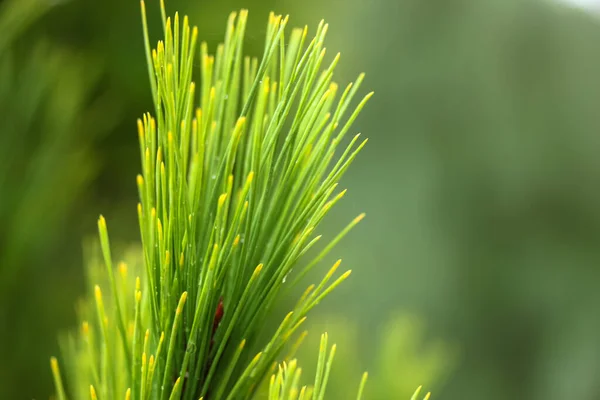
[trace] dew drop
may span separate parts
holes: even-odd
[[[187,348],[186,350],[188,353],[192,353],[192,354],[196,352],[196,345],[194,343],[190,343]]]

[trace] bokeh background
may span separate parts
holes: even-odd
[[[307,363],[316,352],[318,333],[326,329],[339,348],[329,392],[331,399],[347,399],[354,393],[362,370],[369,369],[368,399],[403,399],[416,386],[424,383],[437,399],[599,399],[600,391],[600,18],[592,1],[494,0],[167,0],[167,8],[189,14],[212,49],[221,38],[228,13],[243,7],[251,10],[246,52],[259,55],[268,11],[291,14],[291,24],[315,26],[322,17],[330,23],[328,50],[342,52],[337,81],[344,84],[366,70],[365,86],[377,93],[354,127],[372,140],[342,183],[350,192],[324,227],[325,234],[334,232],[362,210],[368,218],[334,250],[355,273],[310,318],[312,337],[305,345]],[[95,233],[95,218],[101,212],[111,220],[111,238],[125,244],[137,241],[135,176],[139,168],[135,119],[151,107],[142,42],[138,0],[1,0],[0,5],[0,399],[46,399],[52,391],[48,357],[57,353],[56,334],[74,326],[76,299],[83,294],[82,240]],[[158,1],[149,0],[152,28],[159,28]]]

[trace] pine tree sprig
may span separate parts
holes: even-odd
[[[190,26],[188,16],[167,16],[163,0],[160,4],[164,39],[151,46],[145,2],[141,1],[143,37],[154,111],[137,120],[141,169],[136,181],[140,201],[137,208],[141,240],[139,255],[114,267],[105,218],[101,216],[98,222],[103,267],[93,255],[89,259],[89,279],[96,299],[84,301],[80,311],[84,322],[84,331],[62,340],[63,353],[69,364],[68,381],[77,397],[86,393],[101,400],[124,397],[135,400],[250,399],[268,384],[270,399],[323,399],[335,352],[335,344],[327,354],[327,334],[323,335],[314,386],[300,387],[301,370],[291,358],[307,333],[297,335],[309,312],[352,273],[348,270],[338,275],[339,259],[317,284],[311,284],[272,334],[265,338],[262,328],[283,294],[302,280],[365,215],[361,214],[328,242],[317,230],[329,211],[345,196],[346,190],[336,192],[339,180],[366,143],[358,134],[343,147],[344,137],[373,93],[369,93],[352,106],[365,74],[361,75],[340,94],[332,77],[340,59],[339,53],[326,65],[324,41],[329,27],[322,20],[311,39],[307,27],[287,32],[288,16],[269,15],[262,58],[244,56],[244,37],[249,13],[245,10],[229,15],[224,40],[211,55],[206,42],[198,43],[198,28]],[[305,260],[308,250],[319,249],[313,260]],[[277,364],[286,347],[290,352],[282,365]],[[109,286],[112,296],[102,296],[103,286]],[[200,72],[194,72],[198,53]],[[360,398],[366,379],[364,375],[359,391]]]

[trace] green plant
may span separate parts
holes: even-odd
[[[160,2],[165,39],[152,50],[150,46],[145,7],[141,2],[149,76],[156,116],[147,114],[137,122],[143,173],[137,177],[140,200],[138,211],[142,245],[141,256],[114,268],[106,220],[101,216],[98,223],[103,266],[92,253],[88,258],[90,287],[94,285],[94,298],[81,302],[82,329],[62,339],[69,393],[77,398],[108,399],[235,399],[252,397],[268,384],[270,399],[323,398],[335,347],[326,360],[327,336],[323,336],[315,382],[311,389],[299,387],[300,372],[292,358],[296,346],[291,346],[286,362],[277,368],[280,355],[303,324],[307,313],[351,274],[349,270],[334,279],[340,259],[317,285],[310,285],[291,312],[284,316],[276,332],[265,332],[262,325],[281,295],[316,265],[365,215],[358,216],[307,262],[303,256],[322,239],[314,233],[322,219],[346,192],[335,193],[338,181],[365,144],[356,134],[333,161],[349,128],[372,94],[365,96],[347,117],[347,111],[363,79],[363,74],[336,99],[339,87],[331,80],[340,55],[321,71],[325,53],[323,43],[328,27],[321,22],[313,39],[307,43],[308,29],[294,29],[286,42],[284,32],[289,18],[270,14],[262,60],[243,56],[243,41],[248,13],[244,10],[229,17],[224,43],[217,47],[215,56],[209,55],[206,44],[200,44],[201,86],[198,95],[192,77],[196,59],[197,29],[190,26],[187,17],[166,18],[165,6]],[[56,358],[51,361],[59,400],[67,397]],[[109,295],[103,294],[101,287],[108,287]]]

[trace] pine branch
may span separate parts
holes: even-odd
[[[327,335],[323,334],[314,386],[300,386],[300,369],[291,357],[306,333],[294,339],[308,312],[349,276],[351,271],[336,273],[342,262],[338,260],[320,282],[309,287],[267,340],[258,333],[286,289],[298,283],[365,215],[358,216],[311,259],[306,259],[307,251],[325,241],[317,232],[321,222],[347,191],[337,191],[338,182],[366,143],[357,135],[343,146],[345,136],[373,93],[354,101],[364,77],[363,73],[340,93],[332,78],[340,56],[324,67],[326,24],[322,21],[311,39],[307,27],[286,33],[288,18],[269,14],[264,51],[261,60],[242,55],[248,11],[230,14],[224,41],[211,56],[205,43],[198,44],[198,29],[191,26],[187,17],[169,17],[161,0],[164,37],[154,49],[150,44],[145,4],[141,1],[142,20],[154,114],[147,113],[137,122],[142,169],[137,179],[140,200],[138,211],[142,249],[114,268],[106,220],[101,216],[98,222],[103,263],[93,249],[89,250],[88,265],[90,292],[93,286],[96,300],[86,299],[81,306],[82,330],[62,339],[69,387],[75,398],[120,399],[246,399],[254,396],[267,384],[270,399],[323,399],[335,352],[335,344],[327,355]],[[56,360],[51,361],[59,398],[66,398]],[[200,88],[193,81],[198,50],[200,54]],[[292,346],[286,362],[278,363],[283,349]],[[362,396],[367,374],[359,385],[358,400]]]

